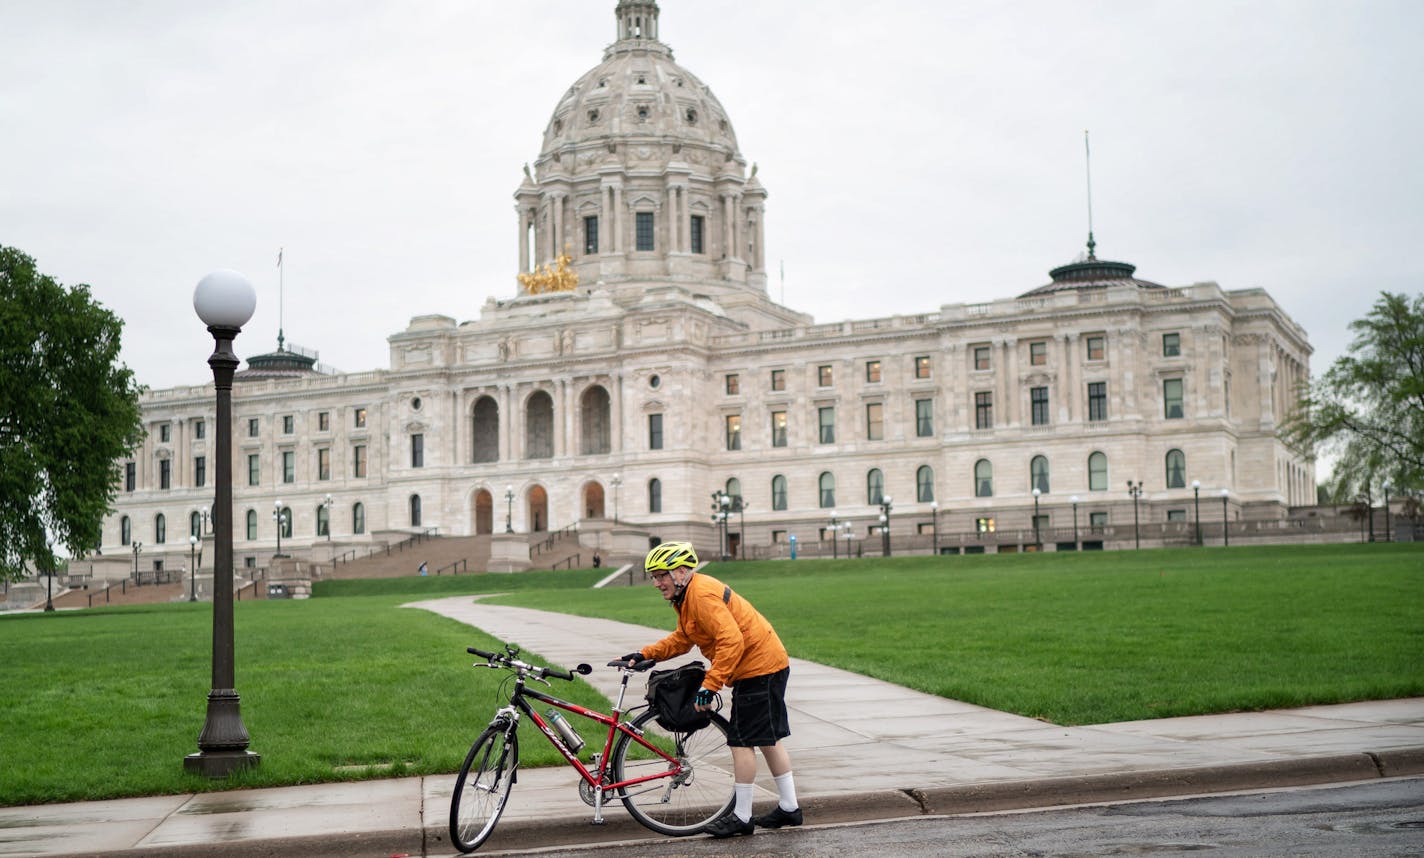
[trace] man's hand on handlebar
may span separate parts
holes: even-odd
[[[713,708],[716,697],[716,693],[704,687],[698,689],[695,698],[694,707],[697,712],[707,711]]]

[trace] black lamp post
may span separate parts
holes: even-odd
[[[613,520],[616,525],[618,521],[619,493],[621,485],[621,475],[615,475],[609,480],[614,491],[614,513]]]
[[[1033,522],[1033,526],[1035,541],[1035,551],[1041,551],[1042,547],[1040,531],[1039,510],[1039,506],[1041,491],[1038,487],[1032,489],[1032,494],[1034,505]]]
[[[1079,497],[1075,495],[1070,498],[1073,512],[1073,525],[1074,547],[1075,551],[1079,549],[1078,512]]]
[[[212,685],[207,700],[206,720],[198,738],[199,753],[188,755],[184,761],[185,770],[211,777],[224,777],[234,770],[258,766],[261,757],[247,750],[250,740],[240,713],[240,699],[235,687],[235,658],[233,612],[231,393],[233,375],[240,362],[232,349],[233,341],[255,310],[256,296],[251,283],[235,271],[225,270],[212,273],[199,282],[194,294],[194,308],[215,339],[215,350],[208,362],[215,380],[216,407],[214,532],[215,538],[212,658]]]
[[[512,485],[507,485],[505,496],[507,502],[506,533],[513,533],[512,524],[512,504],[514,497],[514,493],[512,489]]]
[[[1133,499],[1134,517],[1134,527],[1135,549],[1140,549],[1140,531],[1138,507],[1138,501],[1142,494],[1143,484],[1140,480],[1136,482],[1129,480],[1127,482],[1129,492]]]
[[[333,496],[328,493],[325,496],[322,506],[325,512],[325,523],[326,537],[330,545],[332,526],[331,509],[333,505]]]
[[[134,564],[134,581],[136,585],[139,583],[139,556],[141,552],[142,542],[135,540],[133,544]]]
[[[739,538],[738,559],[745,559],[746,546],[745,539],[745,513],[747,506],[746,501],[739,495],[736,499],[734,505],[739,515]]]
[[[846,547],[845,552],[848,560],[852,558],[851,544],[853,529],[850,522],[844,522],[843,529],[845,535]],[[832,535],[833,541],[836,539],[834,532]]]
[[[837,516],[833,513],[830,520],[830,530],[832,538],[833,552],[833,559],[838,559],[838,538],[839,526]]]
[[[885,558],[891,556],[891,548],[889,532],[890,524],[890,515],[892,508],[892,498],[889,496],[884,496],[880,504],[881,510],[880,521],[881,525],[882,545],[882,554]]]
[[[190,547],[190,563],[189,567],[190,581],[190,602],[196,602],[195,581],[197,568],[195,563],[196,549],[198,538],[196,535],[190,535],[189,539]]]
[[[1391,542],[1391,527],[1390,514],[1389,497],[1390,485],[1387,483],[1383,485],[1384,499],[1385,529],[1384,542]]]
[[[1200,517],[1200,507],[1199,503],[1200,487],[1200,482],[1193,479],[1192,486],[1194,494],[1195,536],[1196,545],[1200,546],[1203,545]]]
[[[1223,543],[1224,547],[1229,547],[1228,507],[1229,491],[1223,487],[1220,492],[1223,510]]]
[[[932,548],[932,555],[939,556],[938,539],[938,505],[936,501],[931,501],[930,506],[932,517],[932,531],[933,535]]]
[[[273,518],[276,523],[277,539],[275,557],[282,557],[281,543],[284,520],[284,503],[279,499],[274,502],[274,507]]]
[[[47,594],[46,605],[44,609],[45,612],[53,612],[55,609],[52,603],[52,595],[54,571],[53,565],[51,563],[47,576]]]

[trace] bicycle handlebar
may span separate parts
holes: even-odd
[[[626,661],[617,660],[611,661],[606,665],[609,667],[631,670],[637,672],[645,671],[657,664],[656,660],[646,659],[636,663],[630,667]]]
[[[572,682],[574,674],[587,675],[592,672],[591,666],[583,662],[570,672],[551,667],[539,667],[514,658],[515,649],[506,654],[493,653],[473,647],[467,647],[467,652],[485,659],[492,664],[488,666],[499,665],[515,669],[521,673],[527,673],[539,679],[550,677]]]

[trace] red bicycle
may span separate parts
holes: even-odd
[[[450,831],[453,844],[462,852],[472,852],[487,840],[499,820],[517,777],[519,758],[518,728],[527,717],[578,773],[580,797],[593,808],[593,824],[602,824],[605,803],[611,795],[641,824],[664,835],[679,836],[698,834],[733,805],[732,751],[727,744],[727,721],[715,712],[708,727],[686,734],[661,728],[654,712],[641,705],[624,712],[623,703],[630,677],[653,666],[649,660],[630,667],[621,661],[608,663],[623,674],[618,695],[610,714],[594,711],[527,686],[531,680],[550,686],[549,677],[572,682],[575,674],[588,675],[593,668],[582,663],[572,672],[532,665],[516,658],[520,648],[508,644],[502,654],[467,648],[468,652],[486,660],[473,666],[511,671],[513,683],[508,704],[498,709],[490,723],[473,744],[459,772],[451,802]],[[584,742],[556,710],[575,714],[607,727],[602,749],[592,754],[587,764],[577,756]],[[530,701],[553,706],[542,717]],[[629,721],[622,716],[640,709],[645,710]]]

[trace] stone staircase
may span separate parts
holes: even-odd
[[[422,563],[426,564],[429,576],[486,572],[490,554],[490,535],[450,537],[433,536],[394,544],[369,556],[340,563],[332,567],[322,563],[322,579],[383,578],[419,575],[419,568]]]

